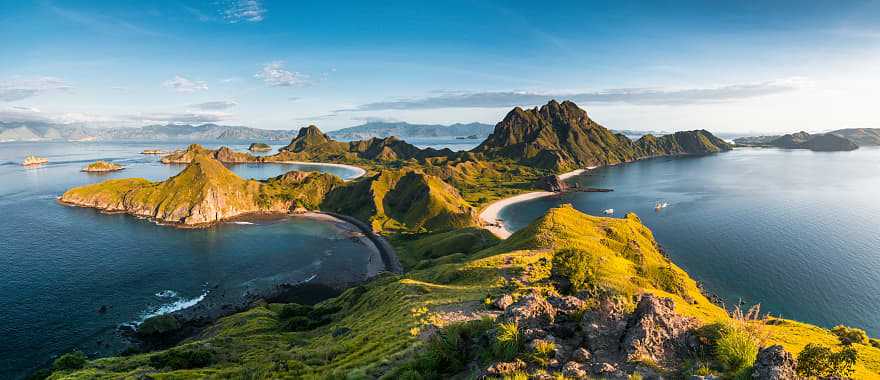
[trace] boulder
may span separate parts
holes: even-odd
[[[758,380],[790,380],[797,379],[796,366],[796,361],[789,352],[785,351],[781,345],[775,345],[760,350],[755,361],[752,378]]]
[[[494,364],[487,369],[486,372],[491,375],[501,376],[524,370],[527,366],[526,363],[518,359],[511,362],[499,362]]]
[[[666,363],[674,360],[679,352],[685,348],[691,331],[699,325],[695,319],[681,316],[674,312],[674,300],[667,298],[662,298],[649,294],[643,294],[640,299],[634,312],[629,318],[626,329],[621,341],[621,348],[628,361],[637,361],[648,359],[656,363]]]
[[[552,325],[556,318],[556,309],[542,296],[536,293],[532,293],[527,295],[506,309],[504,313],[501,317],[501,322],[514,322],[522,330],[533,328],[537,328],[541,329]]]
[[[586,307],[586,303],[582,300],[576,297],[570,296],[564,296],[560,297],[552,296],[547,298],[547,300],[557,311],[557,315],[560,315],[568,317],[572,317],[577,315],[583,311]]]
[[[547,191],[556,192],[560,192],[566,190],[566,184],[556,175],[548,175],[540,178],[537,183],[537,187]]]
[[[565,364],[563,368],[562,373],[566,378],[581,379],[588,379],[588,374],[587,367],[583,364],[574,361],[570,361]]]
[[[505,310],[511,305],[515,302],[514,301],[513,297],[509,294],[507,294],[500,297],[493,302],[494,306],[500,310]]]
[[[572,361],[585,364],[590,362],[592,356],[589,351],[584,348],[577,348],[572,354],[571,359]]]

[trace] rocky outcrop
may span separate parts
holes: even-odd
[[[622,349],[625,353],[627,360],[634,361],[647,359],[653,362],[662,363],[673,361],[686,349],[686,343],[690,332],[698,325],[695,319],[680,316],[675,313],[673,300],[668,298],[660,298],[646,293],[641,298],[634,313],[630,317],[622,341]]]
[[[264,143],[252,143],[248,148],[249,151],[256,152],[267,152],[272,150],[271,146],[268,145]]]
[[[558,175],[548,175],[540,178],[537,183],[536,187],[543,190],[553,192],[560,192],[565,191],[567,187],[565,183],[560,179]]]
[[[125,168],[120,165],[105,161],[97,161],[88,165],[81,170],[84,172],[104,172],[117,171]]]
[[[795,380],[799,378],[796,372],[796,362],[792,355],[779,345],[775,345],[760,350],[755,361],[752,378],[756,380]]]
[[[518,327],[522,330],[545,328],[553,324],[556,317],[556,309],[542,296],[536,293],[532,293],[523,297],[517,302],[507,308],[501,318],[502,321],[516,323]]]

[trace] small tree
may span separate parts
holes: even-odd
[[[570,289],[562,289],[576,292],[584,289],[593,282],[594,278],[590,263],[592,259],[592,255],[588,252],[580,249],[568,248],[557,251],[554,255],[552,263],[552,275],[565,281],[570,284]],[[569,288],[564,285],[563,288]]]
[[[839,325],[831,329],[831,332],[836,335],[843,345],[860,344],[868,344],[869,340],[867,333],[861,329]]]
[[[827,346],[818,344],[810,343],[800,352],[797,358],[797,373],[805,377],[829,377],[833,376],[846,377],[850,375],[857,360],[857,353],[855,349],[851,347],[846,347],[838,352],[834,352]]]
[[[54,361],[53,366],[53,370],[59,371],[74,370],[83,368],[87,361],[87,358],[85,354],[79,351],[71,351],[73,352],[66,353],[62,355]]]

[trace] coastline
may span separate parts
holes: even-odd
[[[484,223],[483,227],[500,239],[507,239],[513,233],[499,217],[500,211],[507,206],[525,201],[551,196],[560,193],[545,191],[536,191],[516,195],[496,201],[490,204],[480,212],[479,219]],[[582,169],[579,169],[558,175],[560,180],[564,180],[581,175],[597,168],[597,166],[593,166]]]
[[[261,163],[268,164],[274,163],[285,164],[310,165],[343,168],[355,171],[357,173],[353,177],[347,178],[342,179],[347,182],[364,176],[368,172],[364,169],[356,166],[344,164],[330,163],[317,162],[295,161],[272,161],[270,162],[263,162]]]

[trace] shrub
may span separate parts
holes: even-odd
[[[153,355],[150,359],[151,365],[157,368],[169,368],[173,370],[188,369],[205,367],[209,366],[215,362],[216,356],[213,351],[198,347],[184,347],[173,349]]]
[[[718,339],[715,344],[715,350],[716,358],[731,371],[738,371],[752,366],[758,354],[759,346],[756,338],[746,329],[744,325],[736,324],[730,324],[721,329]]]
[[[536,341],[534,349],[532,353],[532,360],[536,363],[543,366],[547,365],[550,358],[554,357],[557,348],[555,343],[551,341],[543,340]]]
[[[860,344],[868,344],[869,341],[867,333],[861,329],[838,325],[831,329],[831,332],[837,336],[840,341],[842,345],[849,345],[857,343]]]
[[[53,370],[58,371],[75,370],[83,368],[87,362],[87,358],[85,354],[79,351],[72,351],[62,355],[54,361],[53,366]]]
[[[589,252],[579,249],[568,248],[557,251],[553,257],[551,274],[567,283],[560,287],[563,291],[568,291],[573,293],[584,289],[594,282],[594,276],[592,272],[591,265],[592,256]]]
[[[493,345],[493,353],[496,358],[503,361],[509,361],[516,357],[519,352],[521,352],[524,344],[522,335],[521,335],[516,323],[510,322],[506,323],[502,323],[497,327],[495,341]]]
[[[180,328],[180,324],[174,316],[165,314],[148,318],[137,327],[137,334],[143,336],[164,334],[176,330]]]
[[[468,363],[475,358],[486,357],[483,349],[486,345],[485,337],[492,326],[492,321],[488,319],[452,324],[439,331],[428,340],[425,350],[412,361],[404,367],[398,377],[416,379],[435,379],[445,378],[444,374],[453,375],[465,370]]]
[[[278,314],[279,319],[288,319],[294,317],[306,317],[313,311],[313,307],[308,305],[304,305],[293,303],[289,304],[285,304],[282,308]]]
[[[880,339],[871,338],[869,341],[869,342],[872,347],[880,349]]]
[[[798,354],[797,361],[797,371],[799,375],[806,377],[848,377],[853,371],[853,367],[857,361],[858,355],[854,348],[847,346],[838,352],[834,352],[827,346],[818,344],[810,343]]]

